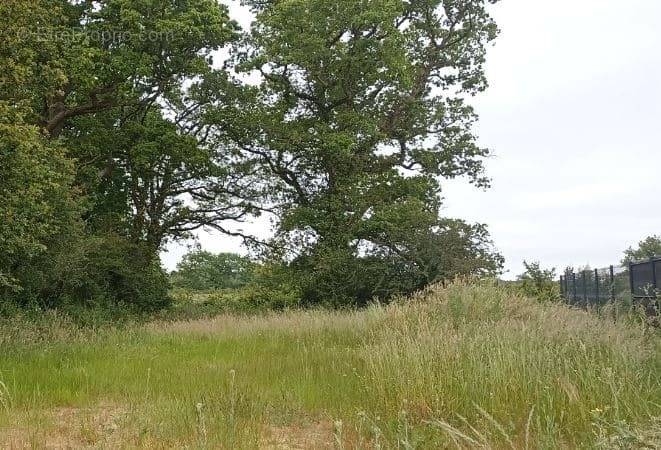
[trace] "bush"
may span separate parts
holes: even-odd
[[[117,235],[88,238],[85,244],[79,251],[74,260],[60,262],[61,271],[58,275],[61,281],[59,296],[76,304],[107,308],[126,307],[132,312],[145,312],[154,311],[165,307],[170,303],[169,290],[170,286],[168,277],[161,267],[159,261],[153,257],[149,251]]]
[[[174,289],[172,306],[158,314],[158,318],[166,320],[192,320],[212,317],[223,314],[256,314],[271,311],[279,311],[301,307],[301,290],[291,282],[291,274],[285,267],[277,265],[255,265],[252,282],[247,285],[237,289],[228,289],[204,292],[178,288]]]
[[[131,314],[158,310],[169,304],[169,279],[160,266],[159,261],[149,257],[149,252],[118,235],[98,236],[76,235],[49,248],[47,252],[31,262],[30,266],[23,269],[20,275],[23,287],[15,299],[23,309],[32,306],[42,309],[64,309],[72,311],[79,308],[118,310],[126,309],[125,313]]]
[[[503,257],[495,251],[486,228],[482,225],[473,225],[457,220],[435,220],[426,227],[416,222],[403,225],[384,219],[374,223],[361,239],[355,240],[349,245],[330,241],[317,245],[310,253],[300,256],[289,266],[296,284],[301,286],[302,300],[305,305],[323,305],[335,307],[364,307],[376,299],[385,303],[396,296],[409,295],[431,284],[451,280],[459,276],[490,277],[500,273],[503,263]]]
[[[112,309],[128,306],[131,311],[152,311],[168,304],[168,280],[152,253],[118,235],[90,236],[81,218],[85,203],[74,186],[74,167],[63,148],[45,139],[35,127],[22,124],[17,117],[14,121],[0,122],[0,300],[0,314],[9,316],[20,310],[68,309],[73,312],[77,308],[101,308]],[[0,117],[6,115],[0,103]]]
[[[561,297],[559,286],[556,280],[556,272],[555,268],[551,269],[542,269],[539,262],[528,263],[524,261],[526,272],[518,277],[519,287],[523,294],[529,297],[535,298],[543,302],[550,301],[558,301]]]
[[[46,286],[44,278],[53,268],[47,255],[52,248],[78,234],[81,208],[79,199],[74,196],[71,186],[73,179],[73,165],[61,148],[47,141],[35,127],[22,124],[15,116],[14,121],[0,122],[0,298],[7,302],[20,306]],[[6,112],[0,102],[0,117],[7,116]]]

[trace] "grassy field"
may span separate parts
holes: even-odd
[[[47,327],[14,322],[0,328],[0,448],[297,448],[659,448],[661,444],[661,338],[657,332],[626,318],[615,320],[558,305],[541,305],[511,293],[511,289],[486,284],[430,289],[407,302],[355,312],[294,312],[257,317],[224,316],[209,320],[128,326],[120,329],[80,330],[63,323]]]

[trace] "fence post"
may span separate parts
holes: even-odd
[[[610,291],[611,301],[615,303],[615,295],[614,276],[614,267],[612,264],[609,269],[610,279]]]
[[[560,282],[559,280],[560,285],[560,289],[561,297],[564,298],[564,284],[563,277],[564,276],[560,275]]]
[[[587,285],[586,272],[588,271],[583,270],[581,274],[582,275],[583,291],[583,297],[584,305],[587,306],[587,299],[588,301],[587,292]]]
[[[656,296],[656,291],[658,286],[658,282],[656,272],[656,266],[655,262],[656,262],[654,257],[650,257],[650,265],[652,276],[653,286],[653,290],[655,294],[655,298]]]
[[[598,269],[596,269],[594,270],[595,278],[595,290],[596,304],[599,305],[601,304],[599,292],[599,276]]]
[[[632,268],[633,268],[633,263],[629,262],[628,268],[629,272],[629,280],[631,295],[632,303],[634,303],[635,299],[634,284],[634,280]]]
[[[576,280],[576,276],[575,272],[572,272],[573,293],[573,303],[576,303],[577,301],[577,291]]]

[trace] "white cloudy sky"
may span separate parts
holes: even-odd
[[[481,118],[478,130],[481,143],[493,149],[494,155],[487,163],[488,174],[493,178],[493,187],[487,191],[478,190],[460,180],[445,185],[445,215],[489,224],[496,247],[505,255],[508,278],[522,272],[522,260],[540,260],[543,265],[558,267],[589,264],[596,268],[619,261],[622,250],[647,235],[661,234],[661,31],[658,26],[661,15],[661,0],[504,0],[491,8],[503,34],[490,52],[487,73],[492,87],[473,102]],[[198,239],[203,247],[212,251],[241,251],[241,243],[223,236],[202,233]],[[166,266],[172,270],[186,249],[175,245],[163,257]],[[229,0],[235,18],[246,26],[251,18],[237,3]],[[264,224],[256,224],[248,229],[263,230]]]

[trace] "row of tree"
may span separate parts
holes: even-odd
[[[244,238],[258,257],[278,266],[299,289],[303,303],[363,304],[372,298],[410,292],[430,282],[455,275],[496,273],[503,260],[493,249],[485,226],[440,217],[442,179],[464,176],[479,187],[489,186],[481,164],[490,151],[477,145],[473,129],[477,117],[465,99],[485,89],[484,63],[486,49],[498,31],[482,0],[245,0],[255,17],[251,30],[241,30],[217,0],[3,0],[0,4],[0,256],[0,297],[17,304],[120,303],[143,308],[161,307],[167,299],[167,281],[157,256],[167,242],[189,238],[197,229],[208,228]],[[274,238],[263,240],[237,232],[233,224],[267,213],[274,222]]]

